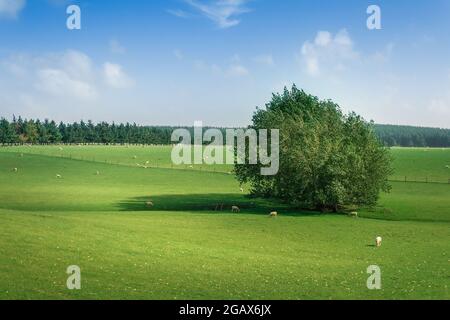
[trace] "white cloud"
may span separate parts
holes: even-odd
[[[263,54],[265,55],[260,55],[256,57],[255,57],[254,61],[260,64],[262,64],[268,66],[273,66],[275,65],[273,57],[271,54]]]
[[[229,67],[226,74],[227,76],[236,77],[243,77],[249,75],[249,72],[247,68],[246,68],[242,65],[238,64],[234,64]]]
[[[205,3],[204,1],[194,0],[185,0],[185,2],[198,11],[203,15],[214,22],[217,26],[223,29],[232,27],[237,25],[241,22],[238,17],[245,13],[251,11],[245,6],[248,0],[216,0]]]
[[[309,41],[304,42],[301,50],[300,59],[308,74],[315,77],[331,72],[332,73],[342,71],[346,69],[346,64],[359,58],[359,53],[354,50],[353,42],[345,28],[334,35],[327,31],[319,31],[316,36],[315,40],[313,42]]]
[[[7,17],[16,17],[25,6],[26,4],[26,0],[0,0],[0,17],[4,16]]]
[[[72,78],[69,74],[62,70],[56,69],[43,69],[38,71],[38,77],[39,83],[37,84],[37,88],[43,91],[56,96],[69,96],[81,99],[94,99],[97,95],[96,90],[87,82],[80,80]]]
[[[114,88],[125,88],[129,87],[133,85],[133,81],[131,79],[123,70],[122,66],[113,63],[107,62],[103,65],[103,73],[106,83],[110,86]]]
[[[122,46],[116,39],[112,39],[109,44],[110,50],[112,53],[117,54],[124,54],[126,51],[125,47]]]
[[[68,50],[62,54],[54,54],[44,57],[36,57],[31,64],[35,66],[35,72],[37,76],[35,87],[41,91],[56,96],[68,96],[84,100],[97,98],[97,91],[95,87],[95,78],[92,61],[87,55],[81,52],[72,50]]]
[[[43,95],[51,99],[53,97],[67,97],[79,100],[95,100],[101,96],[100,93],[109,87],[116,88],[126,88],[132,85],[133,81],[123,70],[122,66],[108,62],[102,65],[95,65],[89,56],[81,52],[73,50],[68,50],[61,53],[54,53],[38,56],[33,56],[21,54],[13,55],[6,59],[0,62],[0,68],[6,71],[9,84],[21,92],[25,90],[31,95],[33,94],[30,90],[34,90],[35,95],[39,96]]]

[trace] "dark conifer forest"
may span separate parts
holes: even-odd
[[[18,116],[12,119],[0,118],[0,144],[57,144],[61,143],[68,144],[157,144],[166,145],[171,144],[171,134],[178,127],[166,126],[144,126],[129,123],[121,124],[103,122],[95,123],[91,121],[70,123],[59,123],[49,120],[24,119]],[[380,140],[385,146],[414,147],[450,147],[450,129],[374,124],[373,128]]]

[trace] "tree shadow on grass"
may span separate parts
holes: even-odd
[[[284,216],[311,215],[319,215],[321,213],[303,210],[281,203],[275,200],[255,198],[243,195],[235,194],[184,194],[182,195],[159,195],[144,197],[137,197],[128,199],[121,201],[118,205],[120,211],[135,212],[151,212],[155,211],[186,212],[221,213],[232,213],[232,206],[238,206],[241,214],[264,214],[268,215],[271,211],[276,211]],[[148,201],[152,203],[152,206],[147,205]]]

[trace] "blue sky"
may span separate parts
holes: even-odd
[[[340,0],[172,0],[159,1],[124,0],[0,0],[0,115],[10,118],[13,114],[36,118],[49,118],[61,121],[91,120],[97,121],[136,122],[142,124],[192,125],[198,119],[209,125],[238,126],[248,124],[255,109],[268,101],[272,94],[293,83],[320,98],[334,100],[346,111],[355,111],[369,120],[384,123],[450,127],[450,1],[442,0],[390,1]],[[68,30],[66,26],[66,9],[71,3],[81,7],[81,30]],[[373,3],[381,8],[382,30],[368,30],[366,8]]]

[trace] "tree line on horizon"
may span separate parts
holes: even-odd
[[[97,123],[83,121],[71,123],[57,123],[48,119],[42,120],[27,119],[13,117],[12,121],[8,121],[5,117],[0,119],[0,144],[57,144],[61,143],[68,144],[152,144],[167,145],[172,144],[171,137],[173,130],[182,127],[168,126],[144,126],[129,123],[121,124],[103,122]],[[450,147],[450,129],[374,124],[373,129],[381,142],[387,147]],[[191,126],[189,130],[194,131]],[[220,129],[225,131],[225,127]]]

